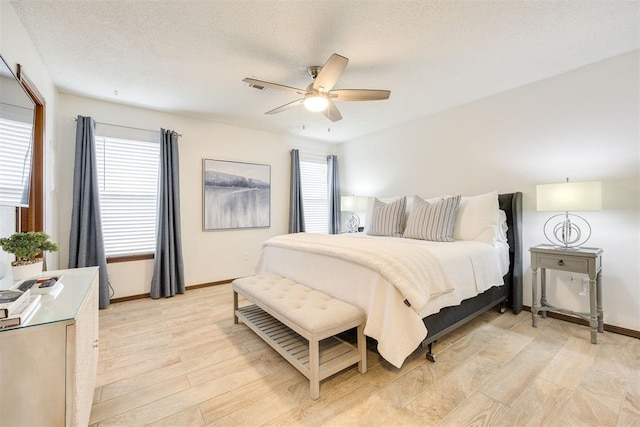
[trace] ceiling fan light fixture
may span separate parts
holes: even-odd
[[[313,112],[317,112],[324,111],[328,107],[329,101],[325,95],[319,94],[307,94],[304,101],[304,105],[307,110]]]

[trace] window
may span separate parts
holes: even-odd
[[[96,123],[96,151],[102,224],[106,254],[108,258],[154,253],[156,246],[156,211],[159,159],[159,132],[146,131]]]
[[[301,182],[303,198],[303,206],[306,232],[328,234],[328,207],[327,184],[327,162],[324,156],[305,154],[301,153],[300,158],[300,164]]]
[[[0,147],[2,154],[0,158],[0,198],[0,202],[9,206],[28,206],[32,148],[31,143],[33,114],[33,110],[29,110],[16,106],[0,103]]]

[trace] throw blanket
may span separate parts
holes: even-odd
[[[453,291],[454,287],[438,261],[427,249],[416,245],[409,245],[397,239],[389,238],[362,239],[338,235],[327,235],[299,233],[273,237],[265,242],[263,246],[273,246],[315,253],[328,256],[340,258],[369,268],[377,272],[388,281],[393,284],[400,293],[410,304],[413,309],[417,311],[424,307],[431,298]]]

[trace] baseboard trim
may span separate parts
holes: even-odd
[[[231,282],[236,279],[227,279],[229,280],[225,280],[210,282],[199,284],[187,286],[186,289],[189,290],[208,287],[217,286],[226,284],[231,283]]]
[[[640,339],[640,331],[625,328],[604,323],[604,329],[607,331],[627,336],[638,339]],[[548,312],[547,315],[549,317],[581,325],[588,326],[588,322],[584,319],[568,315],[562,313]],[[185,290],[190,290],[227,284],[233,281],[234,279],[225,280],[210,282],[187,286]],[[110,303],[118,303],[140,299],[149,298],[151,294],[148,293],[142,294],[110,299]],[[524,305],[523,308],[526,311],[531,312],[531,307]]]
[[[194,285],[186,286],[186,291],[190,290],[221,285],[230,283],[235,279],[229,279],[225,280],[203,283]],[[145,294],[141,294],[128,296],[124,297],[114,298],[110,300],[110,303],[117,303],[135,300],[149,298],[151,294],[147,293]]]
[[[607,331],[627,336],[634,338],[640,339],[640,331],[625,328],[604,323],[604,329]],[[589,326],[589,323],[584,319],[577,317],[561,313],[551,312],[547,312],[547,316],[553,318],[585,326]],[[531,307],[526,305],[522,307],[525,310],[531,312]]]

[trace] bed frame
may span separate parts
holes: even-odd
[[[504,285],[491,288],[477,296],[463,301],[460,305],[444,308],[440,311],[423,319],[428,331],[427,336],[421,345],[428,348],[426,358],[435,363],[436,357],[432,349],[438,339],[495,306],[501,305],[501,313],[509,306],[515,315],[521,312],[523,304],[522,297],[523,287],[522,254],[522,192],[499,194],[499,207],[506,212],[508,229],[507,234],[510,262],[509,272],[504,276]]]

